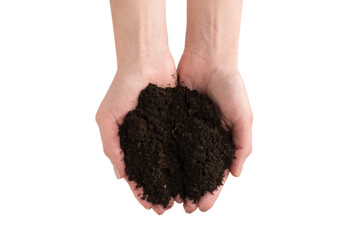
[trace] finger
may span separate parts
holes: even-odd
[[[166,210],[162,205],[156,205],[152,204],[152,208],[158,215],[162,215]]]
[[[135,181],[129,181],[127,176],[126,175],[125,179],[129,185],[134,195],[137,200],[144,208],[149,209],[151,208],[151,203],[143,199],[143,189],[141,188],[136,188],[137,184]]]
[[[175,199],[171,198],[168,205],[166,209],[167,210],[171,209],[174,205],[174,200]]]
[[[227,179],[229,174],[229,169],[225,170],[225,174],[223,179],[222,181],[222,185],[220,186],[212,193],[207,192],[200,200],[199,203],[199,207],[200,211],[205,212],[209,210],[214,204],[220,193]]]
[[[249,123],[245,124],[240,124],[234,125],[232,130],[233,138],[233,142],[236,148],[235,155],[235,159],[234,159],[230,168],[232,175],[238,177],[240,174],[242,170],[243,165],[247,157],[251,154],[252,148],[252,132],[251,125],[252,124]]]
[[[179,194],[173,199],[178,203],[182,203],[183,202],[181,196],[180,198],[180,194]]]
[[[117,179],[121,179],[121,173],[119,169],[116,165],[113,165],[114,171]]]
[[[191,200],[187,198],[186,198],[183,205],[184,209],[186,212],[187,213],[191,213],[195,211],[198,207],[198,203],[195,203]]]
[[[115,167],[115,173],[117,178],[121,178],[125,176],[125,171],[124,154],[120,146],[120,139],[118,134],[119,130],[118,124],[114,118],[110,116],[105,116],[98,114],[96,118],[99,127],[105,155],[109,158],[111,162]]]
[[[162,215],[165,211],[171,209],[173,207],[174,203],[174,199],[172,197],[169,202],[167,207],[165,208],[161,205],[152,204],[152,208],[158,215]]]

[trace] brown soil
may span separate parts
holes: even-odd
[[[171,197],[180,195],[182,199],[188,198],[196,202],[207,192],[211,193],[221,185],[225,170],[229,168],[234,157],[234,147],[230,134],[223,130],[213,104],[208,97],[185,87],[179,86],[172,88],[160,88],[151,84],[141,92],[137,108],[127,114],[124,122],[119,131],[121,146],[125,154],[126,171],[129,176],[129,180],[137,182],[137,187],[143,187],[144,193],[143,198],[152,203],[167,206]]]

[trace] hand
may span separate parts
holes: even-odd
[[[226,61],[215,57],[207,57],[197,53],[189,48],[184,53],[178,67],[178,72],[180,84],[196,90],[207,95],[217,107],[221,122],[225,130],[232,132],[232,138],[236,149],[235,154],[235,158],[230,168],[232,175],[238,177],[242,171],[243,163],[250,154],[252,149],[252,125],[253,117],[246,91],[243,81],[236,67],[232,64],[226,64]],[[207,211],[212,207],[218,196],[223,186],[222,184],[214,193],[207,193],[200,199],[198,203],[194,203],[186,199],[184,202],[184,208],[186,212],[190,213],[194,211],[198,208],[202,211]],[[223,185],[230,171],[226,170]]]
[[[176,86],[177,76],[175,66],[172,57],[168,51],[163,53],[157,53],[155,57],[146,57],[120,64],[118,70],[110,87],[100,106],[96,115],[96,120],[99,127],[105,155],[110,159],[117,177],[119,179],[123,177],[128,183],[136,199],[147,209],[152,208],[157,214],[161,214],[173,206],[173,198],[166,209],[159,205],[155,205],[141,199],[143,195],[143,188],[136,189],[137,184],[133,181],[129,181],[125,171],[124,154],[120,145],[120,139],[118,135],[119,127],[123,122],[126,114],[137,106],[138,97],[141,91],[150,83],[163,87]]]

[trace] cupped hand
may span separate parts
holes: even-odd
[[[196,90],[207,95],[213,102],[217,108],[224,130],[231,131],[233,142],[236,148],[235,157],[231,166],[225,173],[223,184],[226,180],[230,171],[232,175],[238,177],[241,173],[243,165],[246,159],[250,154],[252,150],[252,126],[253,116],[243,81],[237,69],[237,67],[215,58],[200,55],[190,51],[185,51],[178,66],[178,72],[180,84]],[[184,200],[184,205],[185,211],[189,213],[194,211],[198,208],[202,211],[207,211],[212,207],[218,196],[223,186],[222,184],[214,193],[207,193],[200,199],[198,203],[194,203],[187,199]]]
[[[171,208],[174,202],[172,198],[166,209],[159,205],[152,204],[147,201],[142,199],[143,195],[143,188],[136,188],[137,183],[128,180],[128,176],[125,171],[124,154],[120,145],[120,139],[118,134],[120,125],[122,124],[127,113],[136,108],[138,99],[140,93],[148,84],[152,83],[162,87],[175,87],[177,80],[177,76],[175,66],[172,57],[169,53],[160,53],[151,58],[147,56],[120,64],[118,70],[109,89],[102,102],[96,114],[96,120],[99,127],[105,155],[109,158],[113,166],[117,179],[124,178],[128,183],[134,195],[141,205],[148,209],[152,208],[156,213],[161,214],[167,209]]]

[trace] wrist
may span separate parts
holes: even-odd
[[[207,92],[203,87],[209,86],[210,82],[221,81],[224,77],[234,79],[238,76],[239,72],[238,71],[237,62],[229,60],[228,58],[224,58],[215,56],[204,56],[197,53],[199,52],[187,48],[184,52],[179,63],[177,70],[178,75],[181,83],[190,82],[190,88],[194,88],[203,92]]]
[[[172,58],[171,54],[168,47],[163,45],[151,48],[146,47],[149,45],[143,45],[139,44],[129,48],[117,50],[118,51],[117,58],[117,64],[118,68],[120,67],[134,65],[141,66],[146,65],[150,65],[154,66],[155,63],[161,62],[165,59]]]
[[[219,48],[215,50],[210,51],[202,47],[198,47],[188,44],[185,48],[181,59],[193,59],[190,61],[194,61],[201,64],[203,66],[205,66],[210,69],[222,69],[228,71],[233,71],[237,70],[238,62],[238,52],[228,51]]]
[[[168,51],[168,42],[166,25],[165,4],[165,0],[133,0],[129,1],[123,0],[111,0],[111,6],[115,40],[118,65],[120,65],[124,62],[130,62],[136,60],[144,60],[153,57],[158,54],[162,54]]]
[[[153,58],[157,56],[169,53],[168,41],[166,28],[165,26],[155,25],[149,20],[145,18],[139,17],[138,23],[133,23],[132,30],[121,32],[121,35],[116,38],[116,50],[118,62],[126,61],[130,58],[134,58],[137,60],[145,60],[149,58]]]
[[[192,0],[188,2],[187,9],[187,26],[186,37],[185,52],[190,52],[204,59],[211,61],[217,61],[219,65],[222,63],[228,65],[237,66],[238,58],[238,48],[242,1],[240,0],[227,1],[207,0]]]
[[[211,63],[216,66],[221,65],[232,67],[237,67],[238,61],[238,40],[233,37],[228,37],[224,34],[220,34],[211,30],[206,30],[205,33],[192,28],[188,27],[186,35],[186,38],[184,54],[189,54],[197,57],[202,59],[208,63]]]
[[[128,37],[128,39],[122,41],[121,44],[117,44],[116,48],[117,62],[118,65],[122,65],[128,63],[134,63],[138,62],[143,63],[147,62],[156,61],[161,57],[165,56],[170,55],[167,39],[167,36],[162,38],[158,36],[154,37],[151,36],[143,37],[144,33],[139,32],[139,34],[135,36]]]
[[[145,52],[139,55],[128,55],[124,60],[118,61],[117,68],[117,74],[123,76],[128,76],[137,75],[142,77],[137,79],[142,79],[146,81],[150,80],[154,82],[159,81],[162,79],[166,80],[173,80],[173,78],[177,79],[176,74],[176,68],[172,56],[170,52],[166,50],[167,51],[159,51],[155,54],[149,54]]]

